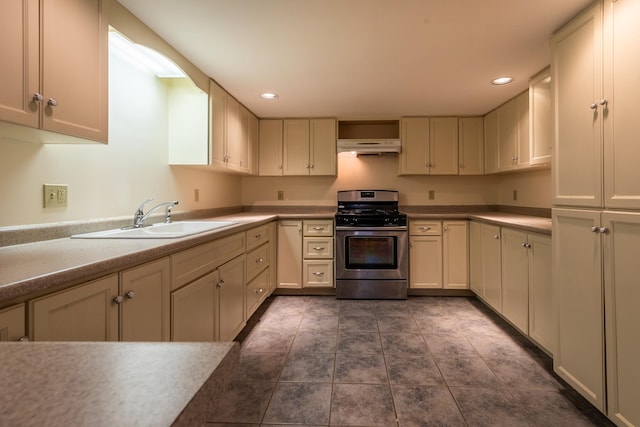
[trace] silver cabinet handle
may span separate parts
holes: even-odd
[[[593,232],[595,232],[595,233],[599,232],[599,227],[595,226],[592,226],[590,230]]]
[[[38,103],[43,101],[44,98],[43,95],[37,92],[35,94],[34,92],[32,99],[33,101]]]
[[[598,230],[599,233],[606,234],[608,233],[608,229],[605,227],[600,227]]]
[[[128,298],[131,299],[133,299],[135,296],[135,292],[131,290],[129,291],[124,295]]]
[[[601,106],[606,107],[608,103],[608,101],[604,98],[600,100],[599,103]]]
[[[220,279],[216,285],[218,287],[223,287],[221,286],[225,283],[223,279]]]
[[[595,110],[597,109],[597,105],[596,103],[592,103],[591,105],[590,103],[590,109]]]
[[[313,230],[317,231],[321,231],[325,229],[325,227],[314,227]]]
[[[317,251],[322,251],[326,248],[322,247],[314,247],[313,249]]]
[[[314,164],[310,164],[310,168],[313,169],[314,168]]]
[[[260,234],[256,234],[255,237],[255,239],[259,239],[263,236]]]
[[[259,258],[254,262],[259,263],[263,262],[263,258]]]
[[[522,242],[521,245],[522,247],[526,248],[527,247],[527,243],[526,242]]]
[[[256,294],[260,294],[264,292],[265,291],[261,288],[257,289],[255,292]]]
[[[53,107],[57,106],[57,102],[56,99],[52,98],[49,98],[48,102],[46,103],[50,106]]]
[[[493,235],[494,239],[498,240],[499,239],[499,235],[494,235],[494,237]]]
[[[120,294],[112,299],[112,302],[116,304],[121,304],[124,300],[124,299]]]
[[[427,231],[431,229],[431,227],[425,227],[423,226],[418,228],[420,229],[418,230],[423,231]]]
[[[26,336],[22,336],[16,340],[19,342],[28,342],[30,341],[29,337],[25,335]]]
[[[443,228],[444,231],[448,231],[448,226],[446,226],[444,227]]]
[[[326,273],[322,272],[313,272],[313,275],[318,276],[322,276]]]

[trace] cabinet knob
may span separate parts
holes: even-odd
[[[314,168],[314,164],[310,164],[309,168],[310,167],[312,170]]]
[[[261,288],[257,289],[255,292],[257,293],[255,294],[260,294],[264,292],[265,291]]]
[[[127,298],[132,299],[135,297],[135,292],[130,290],[131,291],[129,291],[125,294]]]
[[[599,233],[606,234],[608,233],[608,229],[605,227],[600,227],[598,230]]]
[[[53,107],[57,106],[57,102],[56,99],[52,98],[49,98],[48,102],[46,103],[50,106]]]
[[[263,262],[263,258],[259,258],[254,262],[259,263]]]
[[[30,341],[29,337],[25,335],[26,336],[22,336],[16,340],[19,342],[28,342]]]
[[[459,166],[460,169],[464,169],[464,164],[462,163],[460,163]]]
[[[222,279],[220,279],[216,285],[218,287],[222,287],[223,283],[224,285],[224,280]]]
[[[115,297],[114,297],[112,301],[113,303],[117,304],[121,304],[123,302],[124,298],[120,295],[119,295]]]
[[[599,103],[601,106],[606,107],[608,103],[608,101],[604,98],[600,100]]]
[[[494,239],[498,240],[499,239],[499,235],[494,235],[494,237],[493,235]]]
[[[444,231],[448,231],[448,226],[444,226],[443,229]]]
[[[522,247],[526,248],[527,247],[527,243],[526,242],[522,242],[521,245]]]
[[[597,105],[596,103],[592,103],[591,105],[590,103],[590,109],[595,110],[597,109]]]
[[[44,98],[43,95],[37,92],[33,94],[32,100],[38,103],[42,101],[43,101]]]
[[[255,239],[259,239],[263,236],[260,234],[256,234],[255,237]]]
[[[592,226],[590,230],[593,232],[597,233],[599,231],[599,227],[595,226]]]

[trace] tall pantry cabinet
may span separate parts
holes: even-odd
[[[619,426],[640,425],[640,372],[635,361],[640,360],[640,343],[637,326],[640,322],[640,269],[636,254],[640,246],[640,170],[635,163],[640,156],[640,145],[637,140],[640,130],[635,99],[640,90],[637,70],[640,64],[637,48],[640,43],[640,30],[636,24],[640,18],[640,2],[633,0],[603,0],[596,3],[575,18],[553,36],[551,41],[554,121],[553,205],[553,252],[556,311],[559,327],[554,356],[554,370]]]

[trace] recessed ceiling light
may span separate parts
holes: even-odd
[[[270,92],[267,92],[260,94],[260,96],[265,99],[275,99],[279,97],[278,94]]]
[[[513,78],[511,77],[500,77],[495,79],[491,82],[491,83],[495,85],[503,85],[511,83],[513,80]]]

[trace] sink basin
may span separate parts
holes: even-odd
[[[116,229],[80,234],[72,235],[71,238],[91,239],[153,239],[178,238],[218,229],[236,224],[238,222],[232,221],[181,221],[167,224],[163,223],[154,224],[140,228],[134,228]]]

